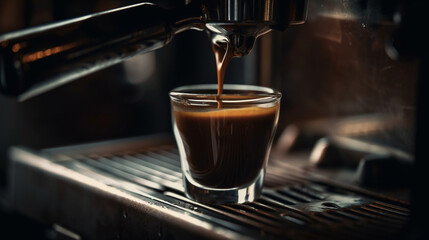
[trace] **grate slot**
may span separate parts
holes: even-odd
[[[390,204],[382,202],[376,201],[377,202],[373,202],[372,205],[385,208],[396,211],[396,212],[405,214],[405,215],[409,216],[409,214],[410,210],[399,206],[397,206]]]
[[[272,219],[268,219],[268,218],[257,215],[241,209],[237,209],[227,205],[221,205],[217,207],[222,210],[233,214],[237,214],[247,218],[249,218],[260,223],[275,227],[280,227],[283,225],[279,222],[273,221]]]
[[[275,221],[281,221],[282,219],[280,216],[260,210],[248,205],[240,204],[242,205],[236,204],[238,205],[228,205],[229,207],[245,212],[259,216],[263,218],[266,218]]]
[[[379,210],[384,211],[397,215],[402,216],[406,219],[408,219],[408,218],[410,214],[408,213],[395,210],[378,205],[374,204],[375,203],[371,203],[366,206],[369,207]]]
[[[302,194],[309,197],[310,198],[318,200],[324,200],[325,198],[326,197],[322,194],[315,192],[317,191],[312,190],[304,185],[305,186],[295,187],[297,186],[292,186],[290,189],[294,191]]]
[[[259,202],[258,202],[254,201],[256,202],[246,203],[245,204],[253,207],[259,210],[265,211],[268,212],[278,212],[278,210],[272,207]]]
[[[180,163],[179,164],[175,162],[173,163],[170,161],[165,161],[165,159],[159,159],[152,157],[148,155],[138,154],[134,154],[136,155],[128,155],[131,157],[137,162],[140,164],[150,164],[159,165],[171,170],[175,172],[181,172]]]
[[[309,203],[313,201],[312,199],[305,196],[296,192],[290,190],[286,188],[281,189],[276,191],[281,194],[291,198],[295,200],[300,202]]]
[[[130,155],[125,155],[120,158],[132,165],[137,166],[141,166],[142,168],[149,169],[162,173],[163,173],[163,175],[171,176],[175,176],[176,178],[180,178],[182,177],[181,172],[170,166],[164,166],[161,164],[162,162],[156,164],[151,162],[142,160],[138,158],[134,157]]]
[[[329,215],[322,213],[315,213],[314,216],[336,223],[339,223],[343,221],[339,218]]]
[[[270,207],[278,209],[278,211],[282,214],[288,214],[290,215],[291,213],[296,214],[300,216],[299,219],[303,219],[303,221],[310,222],[320,222],[320,219],[315,218],[312,214],[300,210],[295,208],[292,206],[285,205],[281,203],[263,196],[257,200],[257,203],[261,203],[264,205],[270,206]]]
[[[146,155],[154,159],[155,159],[170,163],[170,164],[179,168],[179,172],[180,170],[180,160],[179,155],[171,154],[162,154],[152,151],[151,152],[147,152]]]
[[[368,219],[370,219],[385,225],[392,226],[396,226],[404,224],[402,223],[404,222],[400,221],[386,217],[382,215],[377,215],[364,209],[357,207],[359,208],[348,209],[348,210],[353,212],[364,217]]]
[[[407,219],[408,218],[400,215],[391,214],[390,212],[377,210],[369,207],[367,206],[361,206],[360,209],[373,213],[377,215],[378,215],[389,218],[394,219],[400,221],[404,221],[404,223]]]
[[[342,217],[343,219],[357,221],[361,220],[361,218],[353,215],[351,214],[346,213],[342,211],[326,211],[329,213],[333,215],[335,215],[339,217]]]
[[[242,205],[233,205],[244,210],[251,211],[256,214],[258,214],[273,218],[273,220],[285,219],[286,220],[294,223],[300,225],[304,225],[310,222],[309,221],[309,220],[293,211],[289,211],[281,213],[275,209],[260,203],[254,202],[254,203]],[[267,210],[268,207],[268,212]]]
[[[278,202],[282,204],[289,205],[296,205],[297,203],[296,201],[286,196],[280,194],[274,191],[270,190],[264,190],[264,194],[263,195],[267,198],[271,200],[276,200],[274,201]]]
[[[299,218],[288,215],[281,215],[282,217],[283,218],[288,221],[291,222],[292,222],[299,225],[306,225],[307,222]]]

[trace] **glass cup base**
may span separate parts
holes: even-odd
[[[183,176],[183,179],[185,195],[189,198],[198,202],[208,204],[219,204],[236,203],[240,203],[251,202],[255,200],[260,196],[262,188],[264,181],[265,169],[262,169],[255,180],[248,184],[240,187],[231,188],[227,189],[220,189],[208,188],[201,185],[191,180],[189,180],[185,173]]]

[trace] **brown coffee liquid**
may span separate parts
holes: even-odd
[[[242,186],[251,182],[257,177],[266,161],[278,115],[278,106],[268,108],[251,107],[238,109],[224,109],[205,112],[200,112],[174,111],[176,124],[184,144],[191,177],[197,182],[207,187],[220,188],[230,188]]]

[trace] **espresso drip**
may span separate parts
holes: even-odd
[[[234,56],[229,39],[227,37],[211,33],[212,48],[215,56],[216,62],[217,75],[218,87],[217,95],[218,108],[222,108],[222,103],[220,97],[223,92],[223,85],[227,66],[230,61]]]
[[[261,35],[271,30],[268,25],[260,24],[245,24],[206,24],[211,41],[216,60],[218,85],[218,106],[221,102],[220,97],[222,95],[224,79],[227,66],[231,59],[236,56],[241,57],[249,54],[254,45],[256,38]]]

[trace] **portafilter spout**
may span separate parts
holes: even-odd
[[[273,29],[283,30],[289,25],[304,23],[306,16],[306,0],[187,0],[183,6],[167,10],[151,3],[142,3],[72,19],[8,33],[0,36],[0,93],[17,97],[22,101],[89,74],[121,62],[135,55],[158,49],[169,43],[176,34],[190,29],[201,30],[206,29],[213,34],[229,40],[235,56],[244,56],[250,52],[257,37]]]
[[[243,56],[248,54],[253,48],[255,42],[258,37],[272,30],[277,30],[284,31],[290,25],[295,25],[304,23],[307,15],[307,0],[211,0],[203,1],[203,5],[206,22],[206,29],[213,35],[218,35],[229,40],[233,52],[235,56]]]

